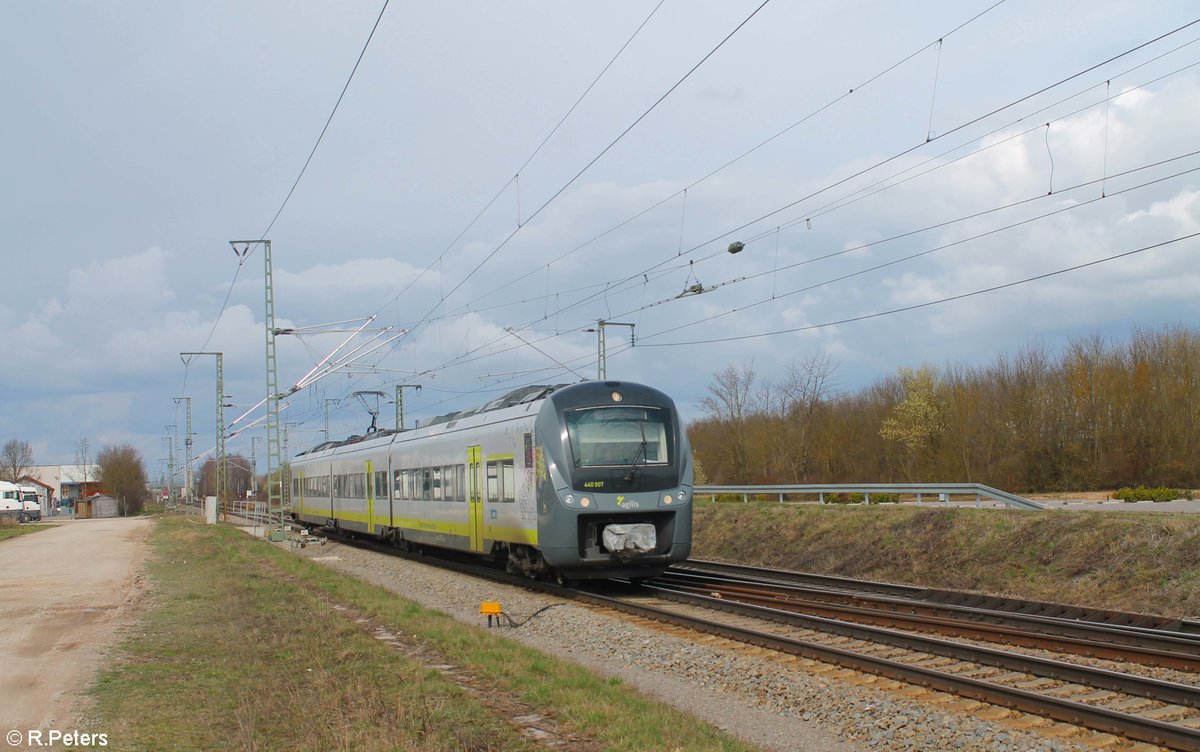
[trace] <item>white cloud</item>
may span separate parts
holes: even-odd
[[[1176,232],[1183,234],[1190,234],[1200,231],[1200,192],[1192,190],[1185,190],[1168,200],[1155,202],[1147,209],[1137,210],[1122,217],[1121,223],[1133,223],[1146,218],[1171,220],[1176,226]]]
[[[319,264],[297,272],[278,270],[274,275],[280,301],[291,301],[296,308],[302,309],[308,302],[325,299],[341,299],[350,296],[374,302],[382,302],[392,295],[398,294],[420,276],[422,287],[436,289],[439,273],[437,269],[426,271],[399,260],[385,257],[352,259],[336,264]]]

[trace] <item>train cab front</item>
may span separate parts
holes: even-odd
[[[673,401],[657,389],[627,382],[584,382],[557,391],[548,398],[537,417],[538,546],[547,564],[563,576],[578,579],[613,577],[648,578],[662,573],[669,564],[687,559],[691,549],[693,472],[690,449]]]

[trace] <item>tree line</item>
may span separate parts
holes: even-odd
[[[793,361],[780,379],[764,378],[752,365],[730,366],[715,374],[702,407],[707,415],[689,426],[689,437],[704,481],[715,484],[895,482],[976,482],[1018,492],[1104,489],[1130,485],[1200,487],[1200,329],[1181,325],[1135,329],[1126,342],[1113,343],[1096,334],[1074,338],[1057,352],[1037,340],[981,366],[953,365],[902,368],[861,389],[840,392],[835,361],[821,353]]]

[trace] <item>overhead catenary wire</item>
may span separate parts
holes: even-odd
[[[1005,283],[931,301],[822,323],[771,331],[725,337],[644,345],[650,347],[668,347],[723,343],[795,333],[879,318],[938,305],[994,292],[1092,267],[1184,241],[1200,237],[1198,232],[1083,263]],[[496,390],[482,389],[465,392],[465,394],[473,394]],[[616,348],[617,353],[629,348]]]
[[[260,241],[266,238],[296,190],[323,139],[376,32],[390,1],[384,0],[379,13],[348,77],[317,139],[309,153],[300,171],[278,209],[259,238]],[[226,310],[241,269],[245,261],[251,254],[239,255],[239,261],[227,293],[204,343],[199,347],[198,352],[206,350]],[[182,394],[186,394],[187,372],[187,364],[185,369]]]
[[[798,205],[903,157],[999,113],[1025,102],[1036,96],[1076,79],[1109,63],[1127,56],[1152,44],[1200,23],[1198,18],[1128,49],[1043,87],[1034,92],[1012,100],[1007,104],[994,108],[985,114],[976,116],[928,140],[924,140],[889,156],[876,161],[870,165],[829,183],[777,208],[699,243],[686,250],[683,255],[687,255],[718,242]],[[623,283],[659,268],[677,257],[673,254],[670,258],[636,271],[624,278]],[[576,304],[589,302],[585,299]]]
[[[663,198],[597,235],[557,256],[548,263],[554,264],[585,248],[663,205],[691,189],[703,183],[851,96],[861,91],[945,39],[949,37],[1003,4],[1007,0],[999,0],[942,35],[936,40],[928,43],[875,73],[860,83],[852,86],[839,95],[821,105],[777,132],[691,182],[681,189]],[[517,277],[484,294],[477,296],[477,300],[486,298],[524,279],[532,272],[528,272]]]
[[[415,330],[424,325],[443,304],[445,300],[451,296],[468,281],[499,252],[531,221],[549,206],[654,110],[766,6],[771,0],[764,0],[757,7],[667,90],[570,179],[526,218],[523,223],[511,232],[477,264],[447,293],[424,314],[411,329]],[[398,298],[399,294],[382,306],[380,310]]]
[[[829,279],[809,284],[803,287],[742,306],[738,308],[715,314],[648,335],[643,335],[644,340],[712,321],[736,313],[770,303],[779,298],[788,297],[839,282],[955,247],[1035,222],[1082,208],[1101,201],[1105,197],[1096,197],[1089,200],[1077,203],[1006,225],[920,251],[895,259]],[[1200,171],[1197,167],[1126,189],[1109,195],[1114,196],[1158,184],[1165,181]],[[845,252],[837,252],[814,259],[798,262],[789,267],[794,267],[839,255]],[[763,273],[724,282],[720,286],[730,285],[767,274]],[[1100,180],[1092,180],[1074,187],[1070,190],[1096,184]],[[627,315],[633,312],[625,312],[620,315]]]
[[[520,172],[524,170],[550,139],[561,127],[578,106],[660,8],[664,1],[660,2],[635,30],[575,102],[517,171],[496,193],[492,198],[438,256],[399,292],[376,311],[376,315],[392,303],[400,300],[401,297],[453,248],[504,193],[514,183],[518,184]],[[447,296],[443,289],[438,304],[413,325],[412,330],[431,320],[430,314],[443,304]],[[513,231],[514,236],[532,217],[522,220],[519,204],[520,199],[518,194],[518,210],[517,229]],[[457,285],[451,293],[458,289]],[[544,205],[535,214],[541,211]]]
[[[260,234],[259,240],[265,239],[284,210],[302,179],[314,156],[328,130],[339,107],[355,75],[387,9],[390,0],[384,0],[378,15],[366,40],[344,85],[317,139],[309,153],[300,171],[280,206],[264,231]]]
[[[745,20],[707,55],[690,71],[641,116],[596,157],[590,162],[565,185],[531,215],[525,219],[523,224],[527,224],[580,176],[593,164],[605,154],[626,133],[630,130],[688,77],[693,72],[756,14],[768,3],[764,1]],[[444,303],[445,299],[454,293],[513,238],[522,227],[519,227],[511,233],[494,249],[445,296],[412,328],[415,328],[429,320],[433,312]],[[950,32],[942,36],[941,39],[960,29],[1004,2],[1004,0],[1000,0],[961,24]],[[887,70],[868,80],[870,82],[887,71]],[[922,49],[926,49],[931,45],[927,45]],[[929,44],[936,44],[935,41]]]
[[[1043,128],[1044,123],[987,143],[975,150],[946,161],[937,162],[937,160],[981,140],[977,137],[951,147],[916,164],[871,183],[843,197],[837,198],[797,218],[745,238],[746,245],[773,235],[778,240],[779,232],[805,222],[807,218],[815,218],[844,208],[857,202],[1002,146]],[[526,304],[539,300],[548,301],[551,296],[570,295],[592,289],[602,291],[630,278],[613,279],[552,291],[549,286],[548,264],[546,290],[542,296],[532,296],[486,306],[475,306],[471,311],[480,313]],[[1133,90],[1143,88],[1200,65],[1197,61],[1146,81],[1127,87],[1117,94],[1106,96],[1103,100],[1085,105],[1060,116],[1052,122],[1062,121],[1102,104],[1107,108],[1109,102]],[[1034,197],[926,227],[844,250],[838,254],[862,249],[879,243],[983,215],[1001,209],[1044,198],[1043,194]],[[1094,87],[1089,86],[1035,112],[994,129],[982,137],[998,134],[1016,124],[1076,97]],[[1191,154],[1185,154],[1180,156],[1124,171],[1111,177],[1131,174],[1145,168],[1162,165]],[[653,273],[656,279],[684,267],[677,264],[661,267]],[[426,321],[434,321],[461,316],[462,312],[457,308]],[[698,260],[703,261],[726,256],[726,250],[719,249]],[[1174,52],[1198,42],[1199,37],[1169,51]],[[1146,65],[1146,61],[1130,68],[1117,75],[1124,75]],[[648,284],[650,273],[643,273],[643,282]],[[542,319],[548,318],[548,312],[544,310]],[[1158,56],[1152,60],[1159,59],[1170,52]],[[522,329],[528,329],[528,323]]]
[[[634,31],[556,124],[524,161],[514,174],[474,216],[437,257],[391,299],[383,304],[376,312],[377,314],[393,302],[400,300],[402,296],[453,249],[460,241],[515,182],[519,185],[519,176],[562,126],[611,67],[658,11],[665,0],[661,0],[658,4]],[[518,193],[518,230],[524,223],[521,219]]]
[[[518,226],[467,273],[443,298],[451,296],[467,282],[517,235],[522,228],[538,216],[663,102],[668,97],[766,6],[771,0],[765,0],[753,11],[640,115],[617,135],[613,140],[525,219],[524,225]],[[430,310],[418,325],[441,306],[440,300]]]
[[[1079,264],[1005,283],[931,301],[822,323],[784,329],[733,336],[674,342],[644,344],[639,340],[639,346],[652,347],[666,347],[724,343],[802,332],[883,317],[920,309],[990,293],[1084,269],[1200,237],[1200,232],[1190,234]]]
[[[964,238],[892,261],[813,284],[738,308],[674,327],[668,331],[674,331],[703,323],[784,297],[854,277],[905,261],[921,257],[932,252],[959,245],[1052,216],[1075,210],[1097,202],[1098,198],[1074,204],[998,228]],[[1047,193],[909,231],[875,241],[861,244],[787,265],[781,269],[786,270],[866,249],[874,246],[963,222],[1047,198]],[[1146,182],[1109,195],[1113,196],[1160,183],[1184,175],[1196,172],[1198,167]],[[1198,155],[1200,151],[1193,152],[1129,170],[1111,177],[1119,177]],[[772,270],[739,277],[714,284],[709,289],[717,289],[776,273]],[[624,317],[661,305],[674,302],[678,296],[672,296],[634,309],[619,312],[617,316]],[[1057,195],[1098,183],[1096,178],[1059,191]],[[661,336],[661,332],[652,336]]]
[[[1004,0],[1000,0],[1000,2],[997,2],[985,9],[980,13],[964,22],[950,32],[946,32],[948,33],[942,36],[948,36],[948,35],[961,28],[977,18],[983,15],[994,8],[1001,4]],[[428,316],[422,318],[423,321],[429,318]],[[630,219],[625,222],[632,221],[633,217]],[[430,369],[430,371],[434,371],[438,369]],[[670,198],[669,196],[667,199],[664,199],[664,202]],[[513,305],[511,304],[501,304],[504,305]],[[527,220],[524,222],[526,223],[529,221]],[[678,195],[677,193],[673,195]],[[487,346],[486,344],[483,346]],[[476,350],[479,348],[475,348]],[[480,309],[475,309],[478,310]]]
[[[896,260],[813,284],[738,308],[674,327],[642,338],[655,337],[712,320],[804,291],[854,277],[943,249],[959,245],[1050,217],[1080,209],[1101,199],[1094,198],[1087,201],[1071,205],[971,236]],[[953,224],[978,218],[985,215],[1046,199],[1045,193],[1030,198],[921,228],[869,243],[788,265],[784,269],[792,268],[928,231],[947,227]],[[1117,177],[1160,166],[1182,159],[1199,155],[1200,151],[1193,152],[1135,168],[1110,177]],[[1185,175],[1195,173],[1199,168],[1192,168],[1125,189],[1119,193],[1127,193]],[[442,364],[437,370],[463,365],[490,357],[497,353],[486,353]],[[723,287],[763,276],[773,272],[762,272],[719,283],[713,287]],[[1098,179],[1083,182],[1062,191],[1057,195],[1099,183]],[[647,308],[674,301],[673,297],[643,306]],[[641,308],[621,312],[616,315],[624,317],[639,312]],[[546,341],[555,335],[551,335],[537,341]],[[513,348],[507,348],[499,352],[506,352]]]
[[[890,189],[1000,146],[1040,129],[1044,125],[1038,125],[991,142],[981,148],[902,178],[900,176],[918,170],[972,143],[978,142],[981,138],[972,138],[891,175],[873,182],[847,195],[805,212],[803,216],[782,224],[784,229],[828,214]],[[1109,102],[1139,88],[1143,88],[1200,65],[1197,61],[1138,84],[1126,88],[1116,95],[1108,95],[1100,102],[1107,109]],[[982,138],[998,134],[1005,130],[1068,101],[1095,87],[1089,86],[1084,89],[1064,97],[1049,105],[992,130]],[[1050,122],[1059,122],[1095,107],[1097,103],[1091,103],[1059,116]],[[1189,41],[1158,57],[1153,60],[1200,42],[1199,38]],[[1153,61],[1146,61],[1116,75],[1125,75]],[[769,234],[769,230],[745,239],[746,244]]]
[[[605,287],[605,291],[612,290],[616,288],[614,286],[610,284],[606,284]],[[947,134],[944,134],[946,133],[942,134],[943,136]],[[1187,28],[1185,27],[1180,27],[1183,28]],[[1021,101],[1023,101],[1022,99]],[[597,287],[599,287],[598,285]],[[736,233],[736,230],[735,231]],[[640,285],[640,282],[639,283]]]
[[[787,229],[801,223],[808,224],[811,219],[839,210],[864,199],[998,147],[1042,128],[1045,125],[1039,125],[991,142],[971,152],[933,166],[905,177],[899,177],[925,166],[972,143],[980,141],[980,137],[975,137],[932,156],[917,164],[871,183],[846,196],[835,199],[813,210],[805,212],[802,216],[745,238],[746,245],[774,234],[778,228]],[[1118,94],[1106,96],[1101,102],[1106,108],[1111,100],[1122,96],[1132,90],[1148,86],[1197,66],[1200,62],[1193,62],[1162,75],[1126,88]],[[994,129],[982,138],[997,134],[1008,128],[1078,96],[1095,86],[1089,86],[1043,108]],[[1149,60],[1122,71],[1118,76],[1125,75],[1163,57],[1198,42],[1198,38],[1191,40]],[[1056,118],[1054,122],[1060,121],[1088,110],[1097,105],[1093,103],[1079,108]],[[723,257],[727,251],[719,248],[701,260]],[[596,283],[589,287],[600,288],[615,281]],[[493,306],[476,310],[490,310],[501,306]],[[669,270],[678,267],[664,266],[659,268]],[[575,292],[588,288],[582,287],[568,291]]]

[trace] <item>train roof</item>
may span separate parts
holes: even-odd
[[[462,411],[457,411],[434,417],[426,422],[422,427],[426,427],[448,422],[469,416],[524,404],[542,399],[566,385],[535,385],[523,387],[507,393],[481,406]]]
[[[427,421],[420,427],[425,428],[471,416],[533,402],[544,398],[557,390],[566,386],[565,383],[555,385],[535,385],[518,388],[492,400],[483,405],[461,411],[457,411],[437,416]],[[325,450],[351,445],[367,440],[372,440],[402,432],[395,429],[386,429],[363,435],[353,435],[341,441],[326,441],[297,454],[298,457]]]

